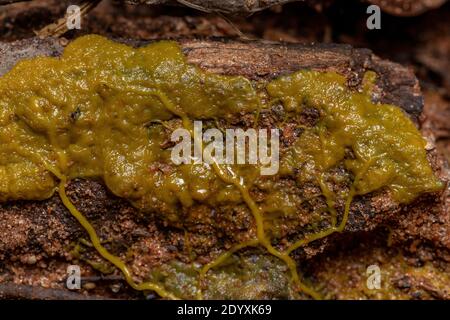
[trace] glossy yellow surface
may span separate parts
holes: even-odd
[[[42,57],[20,62],[7,74],[0,79],[0,201],[23,199],[45,199],[51,196],[59,185],[59,193],[67,207],[87,230],[95,247],[101,255],[122,270],[133,287],[140,288],[133,281],[124,264],[103,248],[90,224],[71,204],[64,192],[64,181],[74,178],[100,178],[114,194],[127,199],[140,210],[164,212],[166,219],[173,221],[179,220],[180,207],[189,207],[198,202],[214,206],[226,201],[247,204],[255,219],[257,228],[256,240],[239,245],[202,269],[201,276],[233,253],[247,246],[261,245],[288,265],[295,283],[304,291],[317,298],[317,294],[301,283],[293,259],[288,256],[295,249],[307,243],[344,229],[353,196],[387,188],[398,203],[409,202],[420,194],[439,190],[443,186],[435,177],[426,158],[425,141],[409,118],[396,106],[372,103],[370,97],[370,82],[360,93],[347,89],[344,77],[334,73],[323,73],[305,70],[270,81],[264,93],[244,77],[215,75],[188,64],[176,42],[160,42],[136,49],[96,36],[85,36],[74,41],[65,50],[61,58]],[[191,165],[174,166],[170,159],[170,149],[164,149],[164,127],[151,125],[180,117],[185,129],[192,130],[192,121],[199,119],[229,119],[268,108],[272,100],[280,100],[288,114],[300,113],[305,105],[321,111],[317,126],[306,128],[288,152],[281,159],[281,174],[295,175],[299,183],[313,182],[321,186],[332,216],[331,227],[300,240],[282,252],[273,247],[264,227],[264,212],[252,198],[250,189],[259,171],[255,166]],[[333,194],[326,185],[326,173],[341,164],[354,176],[347,196],[345,211],[339,223],[333,204]],[[141,286],[154,289],[167,298],[172,296],[154,283]],[[167,164],[172,167],[169,174],[153,169],[155,164]],[[284,202],[282,192],[272,200]]]
[[[298,110],[306,105],[320,110],[321,119],[316,127],[308,130],[300,137],[287,160],[285,165],[296,167],[303,163],[305,169],[300,176],[306,181],[319,172],[325,172],[341,163],[359,179],[353,182],[356,194],[364,194],[387,187],[399,203],[409,202],[421,193],[437,190],[443,186],[434,176],[426,157],[425,148],[426,143],[412,122],[401,109],[393,105],[372,103],[368,88],[361,92],[355,92],[348,89],[344,77],[333,73],[324,73],[310,71],[298,73],[278,79],[268,85],[269,94],[281,100],[289,109]]]

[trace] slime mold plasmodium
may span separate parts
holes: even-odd
[[[408,203],[422,193],[438,191],[443,184],[436,179],[426,157],[425,142],[417,128],[398,106],[371,102],[369,85],[359,92],[347,88],[345,78],[337,73],[302,70],[260,85],[240,76],[226,76],[209,73],[188,63],[176,42],[162,41],[139,48],[134,48],[94,35],[88,35],[77,39],[68,45],[60,58],[40,57],[22,61],[0,79],[0,201],[48,199],[57,190],[64,204],[87,231],[93,245],[100,255],[120,269],[131,286],[138,290],[154,290],[163,297],[176,298],[160,284],[148,282],[136,283],[126,265],[102,246],[94,228],[73,205],[65,194],[65,184],[73,178],[100,179],[113,194],[126,199],[142,212],[160,212],[164,219],[175,222],[180,220],[179,208],[201,203],[214,207],[225,200],[245,204],[253,215],[256,226],[255,238],[245,243],[240,243],[199,270],[199,285],[209,271],[237,251],[248,246],[261,246],[288,265],[295,287],[317,299],[320,295],[302,283],[290,253],[306,243],[344,230],[353,197],[379,190],[388,190],[397,203]],[[258,166],[220,165],[216,163],[208,167],[194,164],[174,166],[168,175],[148,170],[155,163],[171,164],[170,150],[160,147],[164,141],[163,126],[149,128],[150,123],[180,119],[182,126],[191,131],[194,120],[220,119],[226,121],[245,114],[259,115],[262,110],[270,108],[273,101],[279,101],[290,115],[298,114],[305,107],[317,109],[320,115],[318,123],[306,128],[280,160],[280,176],[295,176],[299,185],[312,182],[321,187],[331,215],[330,228],[309,234],[282,251],[273,245],[265,227],[264,210],[252,197],[253,184],[260,171]],[[328,172],[341,165],[351,174],[352,181],[347,193],[345,209],[340,219],[334,204],[337,197],[327,185]],[[222,192],[226,188],[234,190],[239,196]]]

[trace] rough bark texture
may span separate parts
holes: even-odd
[[[136,255],[131,263],[137,276],[145,277],[145,269],[142,265],[150,266],[177,258],[187,260],[185,232],[188,232],[191,249],[199,256],[199,262],[207,262],[216,254],[236,242],[247,238],[253,229],[253,221],[250,214],[244,210],[225,209],[213,218],[210,212],[197,208],[188,214],[181,229],[168,227],[151,215],[143,216],[129,204],[109,193],[100,182],[78,180],[72,182],[68,188],[68,194],[78,209],[86,215],[100,233],[101,238],[110,240],[110,249],[119,254],[125,252],[125,248],[132,248]],[[379,59],[366,49],[357,49],[344,45],[282,45],[269,42],[255,42],[179,40],[188,61],[208,71],[224,74],[243,75],[254,80],[268,80],[279,75],[296,71],[303,68],[339,72],[347,77],[349,86],[357,88],[365,71],[372,70],[377,72],[380,80],[377,85],[377,99],[400,106],[416,121],[421,112],[423,101],[416,78],[411,71],[397,64]],[[70,244],[86,235],[55,195],[50,200],[10,202],[0,205],[0,256],[6,261],[18,260],[23,264],[33,265],[47,257],[71,259],[69,252]],[[353,203],[349,221],[344,234],[335,234],[298,251],[298,257],[310,258],[322,251],[329,245],[334,245],[350,234],[373,230],[381,225],[392,225],[399,224],[398,237],[409,238],[422,223],[411,220],[415,213],[420,217],[423,212],[429,212],[430,224],[422,227],[421,236],[438,248],[450,249],[448,218],[441,194],[423,196],[410,206],[399,206],[392,202],[387,194],[381,193],[358,198]],[[57,40],[51,39],[42,40],[34,38],[16,42],[0,44],[1,67],[0,75],[11,68],[18,60],[39,55],[57,56],[63,48]],[[440,159],[430,150],[430,162],[442,179],[447,179]],[[292,236],[299,232],[293,226],[286,225],[286,234]],[[215,218],[215,227],[211,228],[210,220]]]
[[[212,12],[218,12],[239,14],[240,13],[245,14],[252,13],[263,10],[270,7],[296,1],[305,1],[303,0],[228,0],[224,1],[210,0],[124,0],[129,3],[143,3],[151,5],[172,4],[184,5],[201,11]]]
[[[370,298],[449,299],[449,282],[435,273],[450,274],[450,230],[449,189],[441,196],[425,196],[409,206],[392,208],[384,196],[361,199],[354,206],[347,230],[344,235],[311,245],[305,252],[299,250],[299,257],[313,257],[300,265],[300,270],[313,282],[325,287],[329,298]],[[233,22],[240,30],[253,37],[294,42],[337,42],[350,43],[357,47],[369,47],[383,57],[413,67],[425,91],[425,107],[419,120],[424,135],[430,140],[429,151],[430,161],[442,179],[448,180],[448,170],[438,151],[446,151],[450,160],[450,141],[448,88],[449,26],[449,5],[416,18],[402,19],[383,15],[382,30],[368,33],[365,27],[365,2],[337,1],[320,13],[299,2],[274,11],[267,10],[248,18],[236,18]],[[141,294],[129,289],[118,272],[105,276],[91,268],[85,260],[74,261],[70,252],[78,241],[87,236],[56,197],[43,202],[23,202],[9,203],[0,209],[0,282],[10,297],[32,298],[26,291],[11,287],[10,283],[64,289],[67,264],[81,264],[84,294],[120,298],[144,298]],[[220,216],[217,229],[208,229],[197,221],[209,222],[208,216],[198,210],[197,216],[186,217],[186,231],[168,227],[152,217],[139,215],[128,203],[111,195],[100,182],[79,180],[71,183],[68,193],[75,204],[93,223],[108,248],[125,259],[128,249],[136,254],[127,260],[137,278],[145,278],[147,271],[174,258],[189,262],[189,246],[200,256],[197,260],[203,264],[237,240],[227,238],[227,234],[239,234],[239,226],[251,228],[252,219],[240,211],[230,220],[228,215]],[[241,54],[251,59],[253,54],[236,49],[251,44],[235,43],[217,44],[222,49],[214,51],[209,41],[184,41],[192,50],[186,52],[191,61],[224,73],[243,73],[255,79],[263,79],[304,66],[318,68],[336,68],[351,78],[350,85],[357,86],[362,69],[370,67],[389,71],[391,63],[372,56],[368,50],[356,50],[346,46],[322,46],[314,55],[312,46],[283,46],[276,50],[274,44],[254,44],[256,56],[251,63],[242,63]],[[69,39],[85,33],[97,33],[109,36],[145,40],[162,38],[220,36],[237,37],[236,29],[217,15],[203,15],[200,11],[158,6],[131,6],[103,1],[83,22],[83,30],[66,34]],[[0,7],[0,33],[3,41],[33,37],[33,32],[56,20],[64,14],[68,2],[47,0]],[[411,111],[422,105],[415,78],[407,68],[393,64],[395,72],[385,72],[379,84],[381,96],[389,101],[398,98],[398,104]],[[4,73],[19,59],[41,54],[58,55],[67,40],[42,40],[30,39],[24,42],[0,45],[0,73]],[[371,264],[379,264],[385,277],[383,281],[392,285],[393,293],[386,297],[375,292],[368,295],[365,285],[365,268]],[[257,296],[247,295],[241,283],[236,283],[241,297],[274,298],[269,293]],[[86,247],[82,258],[102,262],[93,250]],[[407,75],[399,78],[404,90],[394,90],[398,72]],[[434,273],[421,267],[432,264]],[[406,263],[399,263],[398,256],[405,256]],[[310,1],[320,6],[324,1]],[[274,54],[264,54],[264,47]],[[229,222],[236,218],[240,225]],[[439,150],[434,149],[434,137]],[[222,51],[229,59],[221,57]],[[273,60],[277,67],[270,67]],[[53,294],[44,290],[45,295]],[[284,59],[284,54],[292,58]]]
[[[24,285],[20,285],[12,283],[0,283],[0,299],[15,299],[40,300],[84,300],[88,299],[91,300],[95,300],[104,299],[104,297],[88,296],[79,293],[73,292],[68,291],[63,289],[57,289],[45,288],[36,286]]]

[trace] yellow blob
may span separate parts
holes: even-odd
[[[314,298],[320,298],[319,294],[301,282],[295,261],[289,256],[292,251],[310,242],[344,230],[353,197],[386,188],[398,203],[409,202],[422,193],[438,191],[443,186],[435,177],[426,158],[424,139],[409,118],[396,106],[373,103],[370,97],[370,85],[365,84],[361,93],[347,89],[344,76],[332,72],[326,73],[304,70],[269,82],[264,91],[244,77],[218,75],[206,72],[187,63],[177,43],[168,41],[159,42],[136,49],[93,35],[79,38],[71,43],[60,58],[41,57],[22,61],[0,80],[0,201],[48,199],[57,188],[63,203],[89,234],[91,242],[100,255],[120,269],[128,283],[137,290],[153,290],[163,297],[176,298],[160,285],[148,282],[137,284],[125,264],[102,246],[92,226],[65,195],[65,183],[72,178],[100,178],[114,194],[128,200],[137,208],[145,212],[158,212],[169,221],[180,220],[179,208],[199,202],[214,206],[226,201],[245,204],[253,215],[256,226],[256,239],[238,244],[201,269],[199,279],[200,285],[209,270],[219,265],[235,252],[249,246],[260,246],[286,263],[290,270],[294,285]],[[282,102],[287,116],[298,115],[305,107],[317,109],[320,114],[317,125],[303,127],[304,131],[281,159],[281,174],[296,178],[299,185],[310,182],[320,187],[331,215],[330,228],[313,233],[294,243],[283,251],[274,247],[264,227],[264,212],[251,196],[252,184],[259,171],[258,166],[220,165],[214,161],[210,169],[199,169],[198,165],[172,165],[169,150],[162,148],[168,126],[153,126],[178,117],[191,133],[193,120],[230,120],[252,112],[258,120],[262,111],[270,108],[274,102]],[[327,185],[327,173],[341,165],[353,175],[340,222],[334,204],[337,197]],[[152,169],[155,164],[170,164],[171,170],[168,175]],[[239,198],[223,191],[229,185],[238,192]]]

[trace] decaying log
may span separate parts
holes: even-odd
[[[15,299],[38,300],[102,300],[106,297],[91,296],[93,295],[88,296],[83,294],[62,289],[47,288],[6,282],[7,283],[0,283],[0,299]]]
[[[401,16],[413,16],[418,15],[429,10],[437,8],[444,4],[448,0],[368,0],[371,4],[379,5],[382,9],[384,11],[391,14]]]
[[[366,70],[374,70],[378,75],[375,99],[402,107],[416,122],[422,110],[423,100],[417,80],[411,70],[394,63],[376,57],[370,50],[353,48],[346,45],[290,45],[268,42],[245,42],[209,40],[178,40],[189,62],[211,72],[230,75],[243,75],[253,80],[266,80],[302,69],[309,69],[338,72],[346,76],[350,87],[358,87]],[[169,228],[150,215],[143,216],[127,202],[112,195],[99,181],[75,180],[68,186],[67,193],[77,208],[86,215],[98,231],[101,238],[111,240],[116,253],[124,252],[124,248],[132,248],[136,253],[134,262],[138,265],[161,263],[187,254],[185,250],[186,233],[190,237],[189,242],[192,250],[207,261],[218,252],[233,244],[232,233],[252,224],[251,218],[231,219],[226,216],[215,215],[217,227],[192,217],[187,217],[184,229]],[[69,244],[86,235],[56,195],[46,201],[19,201],[0,204],[0,259],[8,260],[11,256],[26,257],[31,254],[37,257],[32,261],[55,257],[67,257]],[[299,254],[303,257],[311,257],[321,252],[329,244],[348,234],[372,230],[381,225],[405,218],[410,209],[418,206],[425,213],[433,211],[441,212],[443,205],[441,195],[430,194],[420,198],[410,207],[400,207],[383,195],[361,197],[354,201],[347,226],[343,234],[336,234],[309,245]],[[19,60],[40,55],[58,56],[64,48],[57,39],[41,39],[33,38],[10,43],[0,43],[0,75],[5,73]],[[448,225],[437,230],[438,236],[429,238],[437,246],[449,247],[448,237],[442,239],[448,232]],[[430,161],[435,171],[439,172],[441,164],[431,154]],[[142,45],[132,41],[125,41],[130,44]],[[26,262],[26,258],[18,258]]]

